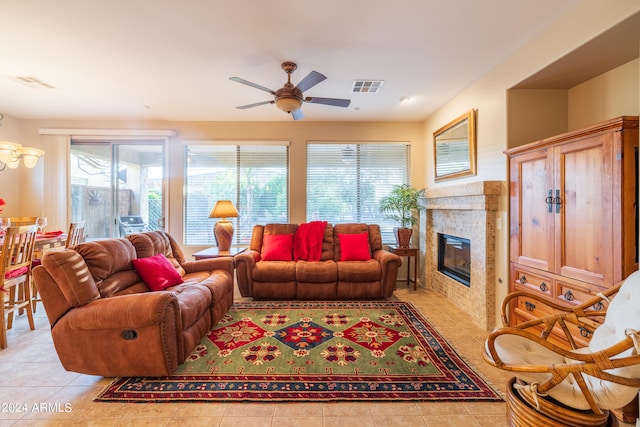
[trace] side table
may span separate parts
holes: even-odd
[[[418,261],[418,248],[402,248],[395,246],[389,246],[389,251],[399,256],[407,256],[407,280],[399,280],[406,282],[408,287],[412,282],[414,286],[414,290],[417,290]],[[414,269],[413,280],[410,276],[411,262],[411,258],[414,258]]]
[[[247,248],[232,248],[228,251],[219,251],[217,247],[211,247],[204,250],[194,253],[193,256],[195,260],[216,258],[221,257],[232,257],[240,253],[244,252]]]

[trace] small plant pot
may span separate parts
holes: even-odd
[[[404,228],[394,227],[394,233],[396,240],[397,247],[402,248],[410,248],[411,239],[413,230],[412,228]]]

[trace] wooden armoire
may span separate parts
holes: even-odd
[[[618,283],[638,268],[638,121],[638,117],[623,116],[581,129],[507,150],[510,166],[510,292],[523,290],[536,293],[551,301],[565,305],[577,305],[599,292]],[[510,308],[510,321],[517,324],[535,317],[551,314],[551,309],[535,300],[520,297]],[[581,344],[587,344],[590,332],[584,328],[573,332],[582,336]],[[564,342],[559,333],[555,338],[559,344]]]

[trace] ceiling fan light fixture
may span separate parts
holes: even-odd
[[[290,113],[297,110],[301,107],[302,103],[300,99],[293,97],[284,97],[276,100],[275,103],[278,108],[286,113]]]

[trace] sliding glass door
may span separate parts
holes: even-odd
[[[164,228],[164,161],[164,143],[141,141],[112,142],[102,141],[72,141],[70,157],[71,195],[72,221],[85,221],[85,235],[88,240],[112,237],[121,237],[130,233]]]

